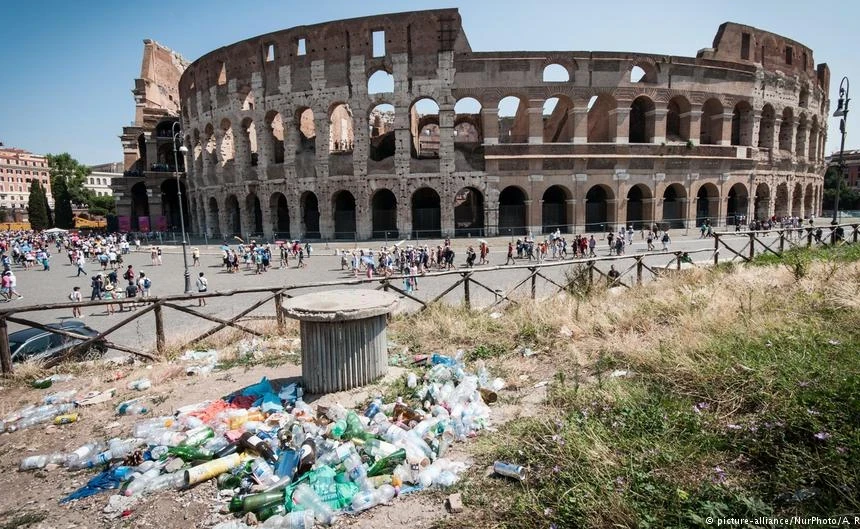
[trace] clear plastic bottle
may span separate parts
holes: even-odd
[[[304,510],[291,512],[284,516],[278,515],[272,517],[266,520],[261,526],[265,529],[312,529],[314,525],[314,513],[310,510]]]
[[[394,496],[396,492],[393,486],[387,484],[383,484],[378,489],[370,489],[361,491],[354,496],[351,507],[354,512],[360,512],[391,500]]]
[[[407,387],[412,389],[417,387],[418,382],[417,375],[414,373],[410,372],[407,376]]]
[[[149,433],[156,430],[171,429],[175,429],[177,426],[177,421],[171,416],[164,416],[136,422],[133,432],[133,436],[139,438],[147,438]]]
[[[361,457],[356,452],[352,452],[344,459],[344,465],[347,475],[351,481],[355,482],[361,489],[370,489],[367,478],[368,471],[362,462]]]
[[[345,460],[350,454],[355,452],[355,445],[351,442],[347,442],[340,445],[333,450],[326,453],[318,457],[316,461],[316,466],[335,466]]]
[[[77,393],[77,390],[68,390],[66,391],[55,392],[44,397],[43,402],[46,404],[51,404],[68,403],[73,401],[74,397]]]
[[[94,441],[83,445],[68,455],[66,462],[66,466],[71,469],[77,469],[86,468],[88,461],[95,455],[102,451],[105,447],[104,443]]]
[[[154,467],[139,475],[129,482],[124,491],[125,496],[132,496],[143,493],[147,488],[150,481],[156,478],[161,474],[161,467]]]
[[[325,525],[331,525],[335,520],[335,516],[331,508],[305,483],[300,483],[294,491],[292,498],[294,502],[304,509],[313,511],[315,519],[319,522]]]
[[[63,464],[66,460],[68,456],[67,454],[59,453],[51,453],[53,454],[41,455],[36,455],[23,458],[20,464],[20,470],[24,471],[29,470],[39,469],[43,468],[49,464]]]

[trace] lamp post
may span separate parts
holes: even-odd
[[[847,76],[842,79],[840,83],[838,104],[833,116],[841,118],[840,122],[841,142],[839,160],[839,172],[834,200],[834,206],[831,224],[834,225],[838,224],[838,214],[839,200],[844,170],[844,150],[846,134],[846,121],[849,110],[848,106],[850,101],[849,94],[850,83]]]
[[[184,291],[186,294],[191,293],[191,283],[187,257],[187,240],[184,222],[180,175],[178,165],[177,144],[181,137],[181,131],[178,121],[173,123],[172,129],[173,135],[173,141],[174,167],[176,175],[178,204],[180,215],[180,220],[182,235],[182,248],[184,267]],[[188,151],[187,146],[181,145],[178,149],[184,156]]]

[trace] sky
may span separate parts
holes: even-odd
[[[0,143],[40,153],[68,152],[87,165],[123,160],[119,134],[134,118],[133,82],[140,73],[143,39],[151,38],[193,60],[214,49],[261,34],[295,26],[398,11],[458,7],[473,51],[556,50],[634,51],[694,57],[698,49],[709,47],[720,23],[730,21],[747,24],[794,39],[812,48],[815,63],[827,62],[831,71],[831,112],[835,109],[840,79],[845,76],[855,80],[860,95],[860,57],[854,44],[856,20],[860,20],[860,1],[845,0],[823,3],[795,0],[735,0],[700,2],[693,0],[611,0],[602,2],[561,0],[464,0],[445,3],[419,0],[405,2],[369,0],[268,1],[254,2],[211,0],[202,3],[153,0],[146,2],[91,0],[85,2],[36,0],[9,3],[3,7],[3,24],[0,39]],[[860,147],[860,106],[848,118],[846,148]],[[827,152],[839,150],[838,121],[830,118]]]

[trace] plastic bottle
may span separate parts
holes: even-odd
[[[364,443],[363,448],[364,452],[370,455],[375,459],[379,459],[390,455],[399,449],[394,445],[385,441],[377,439],[369,439]]]
[[[376,461],[367,471],[367,476],[375,476],[385,474],[390,474],[398,465],[406,460],[406,449],[401,449],[396,451],[388,456],[376,460]]]
[[[180,446],[187,446],[198,447],[204,444],[214,437],[214,430],[210,427],[205,425],[198,428],[193,429],[186,432],[185,437]]]
[[[347,411],[340,403],[336,403],[325,409],[324,414],[330,421],[335,422],[346,418]]]
[[[70,453],[66,461],[66,466],[71,469],[75,469],[86,468],[88,462],[93,456],[102,451],[104,447],[104,443],[98,442],[92,442],[85,444]]]
[[[411,389],[413,389],[417,387],[418,382],[417,375],[414,373],[410,372],[407,376],[407,387]]]
[[[294,449],[299,449],[303,443],[305,439],[305,435],[302,426],[298,423],[294,423],[292,426],[292,445]]]
[[[184,445],[177,446],[173,446],[168,448],[168,454],[179,457],[185,462],[196,461],[211,460],[215,454],[212,451],[201,447]]]
[[[53,454],[41,455],[36,455],[23,458],[20,464],[19,469],[23,471],[43,468],[49,464],[62,464],[67,460],[68,456],[67,454],[59,453],[51,453]]]
[[[183,470],[171,473],[163,474],[155,477],[147,482],[145,488],[145,492],[150,493],[169,488],[181,488],[185,482]]]
[[[252,474],[255,480],[259,483],[266,486],[271,485],[279,481],[278,477],[275,473],[273,468],[262,458],[254,458],[252,465]]]
[[[382,408],[383,403],[381,398],[375,398],[364,412],[364,417],[371,418],[381,411],[381,406]]]
[[[166,429],[175,429],[177,426],[177,421],[171,416],[165,416],[161,417],[157,417],[143,421],[139,421],[134,425],[133,436],[139,438],[148,438],[150,432]]]
[[[316,462],[316,466],[335,466],[345,460],[351,453],[355,452],[355,445],[351,442],[347,442],[340,445],[333,450],[328,452],[317,458]]]
[[[68,414],[64,414],[56,416],[53,420],[53,424],[58,425],[70,424],[78,421],[81,417],[79,413],[72,413]]]
[[[104,464],[108,464],[112,461],[124,458],[136,448],[140,444],[139,440],[133,438],[128,440],[113,439],[109,442],[108,449],[101,452],[95,455],[85,462],[85,466],[89,468]]]
[[[74,400],[74,396],[77,394],[77,390],[66,390],[68,391],[55,392],[44,397],[43,400],[44,404],[55,404],[72,402]]]
[[[350,480],[358,484],[361,489],[370,489],[367,479],[369,471],[363,464],[360,456],[356,453],[352,452],[344,459],[344,467]]]
[[[295,477],[300,476],[311,469],[315,465],[317,456],[317,450],[316,443],[311,439],[306,439],[301,445],[299,451],[299,462],[295,473]]]
[[[128,389],[136,390],[141,391],[151,388],[152,384],[148,378],[141,378],[136,380],[135,380],[128,383]]]
[[[448,356],[442,355],[438,353],[433,353],[430,357],[430,362],[434,365],[444,365],[450,367],[456,366],[456,361],[452,358]]]
[[[314,525],[314,513],[309,510],[289,512],[283,516],[274,516],[266,520],[262,526],[265,529],[312,529]]]
[[[151,480],[159,476],[161,469],[157,467],[150,469],[131,480],[126,487],[123,492],[127,496],[132,496],[143,493]]]
[[[119,404],[116,409],[117,415],[140,415],[148,413],[149,409],[148,406],[139,400],[131,400]]]
[[[347,428],[347,423],[345,419],[341,419],[334,422],[330,423],[327,429],[327,434],[331,437],[335,439],[340,439],[344,434]]]
[[[304,402],[302,398],[298,398],[295,403],[292,412],[293,415],[298,419],[310,420],[314,417],[314,413],[312,409],[309,405]]]
[[[348,411],[346,418],[346,422],[347,426],[345,431],[343,437],[347,439],[366,439],[373,436],[365,430],[364,425],[358,415],[353,411]]]
[[[294,503],[305,510],[313,511],[315,519],[319,522],[325,525],[331,525],[335,520],[334,514],[329,506],[305,483],[300,483],[294,491],[292,498]]]
[[[392,499],[396,492],[392,485],[384,484],[379,487],[380,488],[361,491],[354,496],[351,507],[353,511],[358,512],[371,508],[382,503],[386,503]]]

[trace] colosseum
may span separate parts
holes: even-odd
[[[694,226],[707,220],[723,226],[744,218],[815,215],[821,207],[828,108],[829,68],[814,62],[811,49],[785,37],[732,22],[721,24],[711,45],[690,58],[630,52],[552,51],[472,51],[456,8],[367,17],[298,27],[263,35],[216,49],[187,66],[179,81],[182,135],[185,144],[192,229],[212,236],[238,234],[282,238],[362,239],[392,237],[486,236],[531,233],[601,231],[624,225]]]

